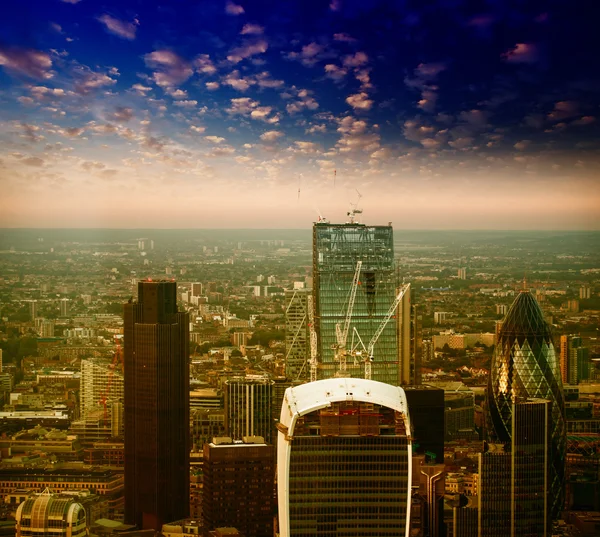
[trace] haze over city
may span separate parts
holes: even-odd
[[[393,222],[396,229],[596,229],[600,227],[598,170],[599,40],[588,3],[528,2],[509,7],[503,2],[487,2],[475,11],[462,1],[438,1],[425,4],[336,0],[329,2],[155,2],[70,0],[26,1],[4,5],[0,26],[0,227],[306,228],[321,215],[339,222],[360,191],[366,221]]]

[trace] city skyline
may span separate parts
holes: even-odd
[[[600,229],[598,168],[599,58],[592,52],[599,45],[592,18],[576,4],[561,5],[530,1],[516,9],[492,3],[476,12],[459,2],[441,0],[421,8],[388,1],[368,3],[345,0],[276,4],[234,1],[165,5],[79,0],[26,1],[6,7],[0,26],[0,185],[0,227],[92,227],[307,228],[320,216],[341,222],[350,204],[360,200],[367,221],[381,224],[392,221],[397,229]]]

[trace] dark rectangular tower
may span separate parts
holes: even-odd
[[[124,305],[124,382],[125,426],[125,519],[127,523],[136,524],[139,528],[160,530],[163,523],[184,518],[188,515],[189,497],[189,325],[188,314],[177,311],[176,295],[177,285],[172,281],[149,281],[138,283],[138,300]]]

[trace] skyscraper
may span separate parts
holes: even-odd
[[[509,443],[489,446],[486,452],[480,454],[479,474],[480,478],[479,487],[480,491],[479,524],[481,537],[547,537],[551,528],[549,506],[553,499],[549,494],[549,465],[550,453],[548,449],[551,422],[550,401],[541,399],[531,399],[526,401],[519,401],[512,405],[511,422],[511,439]]]
[[[160,530],[163,523],[184,518],[188,514],[189,498],[189,322],[187,313],[178,312],[176,299],[177,285],[172,281],[148,281],[138,282],[138,300],[124,305],[124,382],[125,428],[125,521],[141,528]]]
[[[564,504],[565,454],[566,446],[564,408],[564,398],[558,362],[549,326],[544,319],[538,303],[529,291],[522,290],[511,306],[498,332],[498,340],[492,360],[487,399],[488,415],[488,433],[491,440],[504,444],[510,443],[512,438],[513,403],[532,398],[543,398],[551,401],[551,414],[549,456],[549,509],[553,518],[557,518]]]
[[[281,537],[313,537],[359,535],[364,537],[385,535],[409,536],[410,496],[412,480],[412,443],[407,401],[402,388],[366,379],[337,378],[313,382],[290,388],[286,391],[278,427],[278,477],[279,525]]]
[[[346,318],[350,294],[358,261],[362,262],[348,336],[348,348],[353,338],[356,343],[358,334],[366,346],[377,331],[394,301],[396,294],[394,267],[393,231],[391,226],[368,226],[357,223],[333,224],[321,222],[313,224],[313,294],[315,302],[315,323],[319,344],[320,369],[318,378],[329,378],[335,375],[340,365],[335,362],[336,324],[343,325]],[[374,360],[372,366],[372,379],[392,384],[400,384],[401,378],[398,363],[396,320],[392,318],[381,334],[374,348]],[[364,366],[360,362],[356,367],[349,359],[347,373],[354,377],[364,377]]]

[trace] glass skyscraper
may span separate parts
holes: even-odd
[[[566,440],[565,432],[564,401],[559,365],[549,325],[544,319],[538,303],[529,291],[522,290],[511,306],[499,330],[497,344],[492,360],[488,392],[488,433],[492,441],[507,444],[511,442],[513,405],[519,401],[533,398],[548,399],[551,403],[550,443],[549,448],[549,508],[552,518],[557,518],[564,504],[565,462]]]
[[[412,482],[412,443],[407,401],[402,388],[366,379],[339,378],[322,380],[287,389],[282,407],[278,439],[278,477],[279,525],[281,537],[409,536],[410,494]]]
[[[347,311],[350,293],[358,260],[362,263],[346,348],[350,348],[353,339],[358,342],[354,328],[366,346],[384,319],[396,296],[394,265],[393,231],[391,226],[368,226],[357,223],[336,224],[324,223],[315,223],[313,227],[313,288],[315,307],[315,324],[319,345],[319,378],[329,378],[334,376],[340,365],[335,362],[336,324],[343,326]],[[392,317],[374,347],[374,360],[372,366],[372,380],[399,385],[401,375],[398,363],[398,350],[396,328],[396,319]],[[347,375],[354,377],[364,377],[364,364],[360,362],[354,366],[354,359],[348,358]]]

